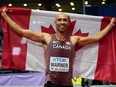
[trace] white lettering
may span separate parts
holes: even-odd
[[[66,45],[60,46],[62,45],[54,44],[53,43],[53,48],[58,48],[63,49],[67,49],[71,50],[71,47]]]

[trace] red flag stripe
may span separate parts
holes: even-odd
[[[25,68],[26,55],[27,45],[26,43],[24,44],[21,43],[22,39],[22,37],[18,35],[10,29],[12,28],[8,26],[7,25],[5,22],[2,22],[2,26],[4,33],[3,41],[3,45],[2,50],[3,48],[2,55],[3,53],[2,60],[2,68],[5,69],[19,69],[24,70]],[[8,9],[8,14],[11,18],[12,19],[17,23],[23,27],[23,28],[28,29],[29,27],[30,15],[31,11],[30,9],[16,8],[15,8],[10,7],[6,9]]]
[[[95,79],[100,80],[102,80],[108,82],[116,82],[116,74],[115,76],[116,70],[116,44],[115,46],[116,40],[116,26],[114,27],[115,29],[113,29],[101,40],[99,44],[99,48],[98,59],[97,66],[95,74]],[[111,18],[109,17],[104,17],[104,19],[102,19],[101,26],[101,30],[103,30],[105,26],[106,27],[107,26]]]

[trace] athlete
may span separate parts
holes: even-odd
[[[95,43],[102,39],[115,25],[114,20],[116,18],[113,18],[111,19],[109,24],[101,31],[97,34],[93,36],[82,37],[80,36],[67,36],[67,29],[70,24],[69,21],[69,15],[65,14],[66,13],[61,13],[57,15],[56,15],[54,23],[55,23],[56,29],[56,33],[52,35],[47,33],[39,32],[34,32],[29,29],[23,29],[23,27],[22,27],[14,21],[7,15],[7,11],[6,7],[2,10],[2,14],[1,15],[8,24],[12,29],[15,32],[19,35],[23,37],[25,37],[33,41],[42,43],[45,51],[46,70],[46,77],[45,82],[46,82],[44,87],[73,87],[71,82],[73,67],[72,69],[73,61],[73,60],[75,56],[75,52],[74,48],[76,44],[83,46],[88,44]]]

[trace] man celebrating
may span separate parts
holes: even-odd
[[[14,32],[15,32],[19,35],[23,37],[25,37],[33,41],[39,42],[42,43],[45,51],[46,70],[46,81],[45,87],[73,87],[71,81],[73,68],[73,61],[75,56],[75,52],[74,48],[76,44],[79,45],[84,46],[88,44],[95,43],[102,39],[111,29],[115,26],[114,21],[115,18],[112,18],[110,22],[102,31],[97,34],[93,36],[82,37],[80,36],[70,36],[70,38],[67,34],[67,31],[68,27],[70,24],[69,20],[69,16],[68,15],[64,13],[59,13],[61,14],[56,15],[54,23],[55,23],[56,27],[56,33],[52,35],[47,33],[39,32],[35,32],[31,31],[28,29],[24,29],[19,25],[12,20],[7,14],[7,10],[5,7],[2,11],[2,14],[1,14],[5,21],[7,22]]]

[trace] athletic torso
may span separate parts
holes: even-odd
[[[67,36],[65,41],[59,41],[56,37],[55,35],[52,35],[50,42],[47,47],[45,51],[46,68],[46,81],[50,81],[55,84],[65,85],[69,85],[73,84],[71,82],[72,72],[73,60],[75,55],[74,52],[75,54],[74,49],[74,47],[71,42],[69,37]]]

